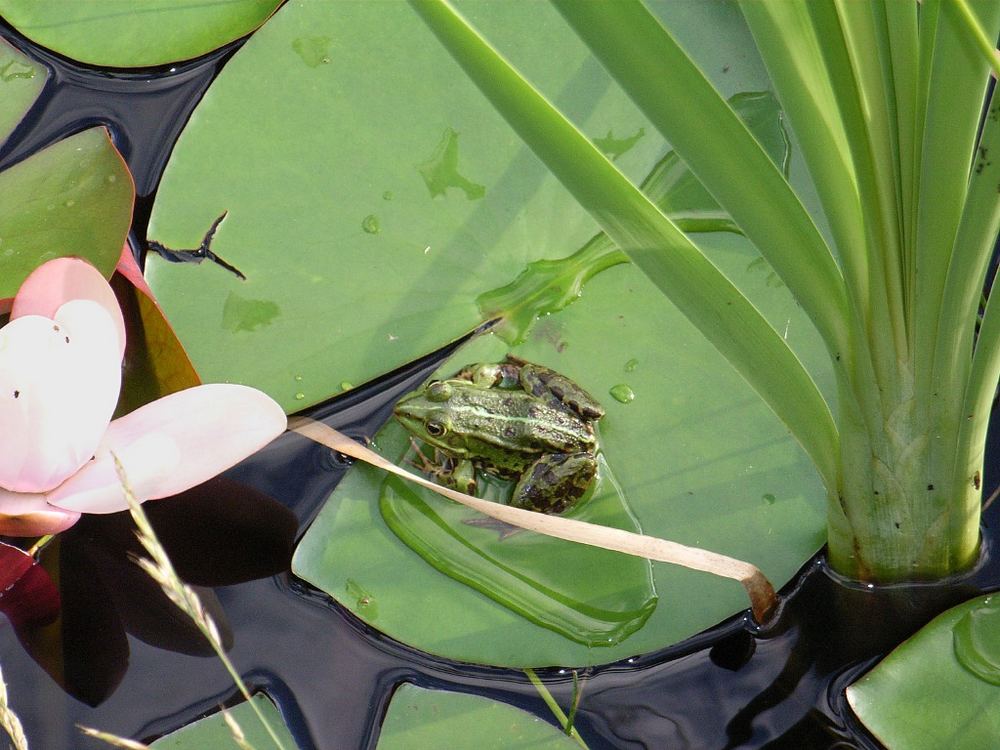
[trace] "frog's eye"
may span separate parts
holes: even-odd
[[[452,388],[449,383],[442,381],[438,381],[429,385],[426,392],[428,400],[439,402],[447,401],[450,397],[452,393]]]
[[[445,425],[438,421],[434,420],[430,420],[426,423],[425,427],[428,434],[433,437],[440,437],[444,435],[446,431]]]

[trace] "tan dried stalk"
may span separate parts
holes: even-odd
[[[236,719],[223,707],[221,711],[223,719],[227,726],[234,741],[241,750],[255,750],[252,745],[248,742],[244,733]]]
[[[77,726],[81,733],[87,736],[104,742],[115,747],[124,748],[127,750],[151,750],[149,746],[143,743],[98,730],[93,728],[78,724]]]
[[[235,667],[225,653],[216,625],[203,606],[194,590],[184,583],[176,573],[168,556],[158,539],[141,505],[132,491],[119,458],[112,453],[120,482],[133,519],[137,527],[136,536],[151,558],[137,557],[135,561],[146,573],[158,583],[166,596],[180,609],[186,613],[206,638],[229,673],[234,682],[279,750],[285,749],[275,731],[254,702],[248,689]]]
[[[289,429],[330,448],[407,479],[488,516],[512,525],[557,538],[685,567],[736,580],[745,588],[750,600],[752,613],[758,623],[764,623],[774,611],[778,601],[773,586],[758,568],[749,563],[706,550],[627,531],[517,508],[479,499],[437,484],[401,468],[325,424],[303,417],[293,417],[289,419]]]
[[[14,746],[15,750],[28,750],[28,742],[23,730],[23,727],[19,719],[9,705],[7,687],[1,671],[0,672],[0,725],[7,733]]]

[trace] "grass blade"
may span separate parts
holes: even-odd
[[[828,488],[836,487],[837,433],[828,407],[813,381],[786,343],[745,297],[705,257],[698,248],[601,154],[588,140],[526,81],[444,0],[410,0],[413,7],[474,82],[520,136],[593,217],[604,231],[709,339],[785,423],[815,463]],[[764,153],[768,168],[777,171]]]
[[[140,503],[133,494],[122,466],[117,457],[113,455],[116,469],[132,517],[137,527],[136,537],[149,554],[150,558],[137,558],[136,563],[159,585],[166,596],[182,611],[188,616],[209,642],[218,657],[278,750],[285,750],[284,746],[273,727],[253,700],[251,693],[237,670],[226,654],[216,625],[193,589],[182,581],[176,572],[165,549],[160,542]]]
[[[9,705],[7,686],[0,671],[0,725],[6,732],[16,750],[28,750],[28,743],[21,722]]]

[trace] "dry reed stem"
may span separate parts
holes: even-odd
[[[19,719],[9,705],[7,687],[0,670],[0,725],[7,733],[16,750],[28,750],[28,742]]]
[[[223,707],[220,712],[227,726],[234,741],[241,750],[254,750],[253,746],[248,742],[242,729],[234,717]]]
[[[100,740],[110,745],[128,750],[150,750],[149,746],[140,742],[122,737],[106,732],[101,731],[93,728],[78,724],[77,726],[81,733],[86,736]]]
[[[627,531],[517,508],[479,499],[437,484],[401,468],[325,424],[305,417],[289,418],[289,429],[341,453],[348,455],[418,484],[459,503],[506,523],[557,538],[685,567],[736,580],[744,587],[750,600],[752,613],[757,622],[763,624],[776,608],[777,598],[773,586],[758,568],[749,563],[706,550]]]

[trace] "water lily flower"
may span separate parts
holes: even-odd
[[[263,392],[237,384],[206,384],[173,393],[112,421],[120,390],[126,331],[121,311],[111,286],[90,263],[76,258],[60,258],[44,263],[25,280],[12,302],[10,322],[0,330],[0,534],[31,536],[58,532],[74,524],[82,513],[112,513],[128,508],[115,466],[115,456],[121,462],[134,494],[142,501],[170,496],[208,480],[267,444],[287,427],[282,408]]]

